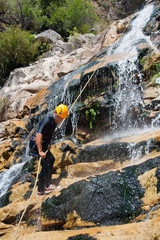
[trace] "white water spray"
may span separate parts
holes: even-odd
[[[11,167],[9,167],[11,168],[7,170],[2,172],[0,175],[0,199],[8,190],[8,189],[12,183],[12,182],[15,178],[15,176],[18,176],[21,171],[22,167],[23,167],[23,163],[18,163],[20,164],[16,164]]]
[[[131,165],[135,164],[135,163],[140,161],[142,159],[143,155],[147,156],[149,154],[150,150],[150,149],[152,146],[152,141],[150,138],[146,143],[145,148],[144,145],[138,146],[136,145],[138,144],[131,142],[133,143],[129,143],[128,147],[130,152],[131,160]]]
[[[149,21],[154,8],[154,6],[153,5],[149,5],[144,8],[144,9],[140,11],[136,18],[132,21],[131,30],[126,34],[124,36],[119,42],[113,45],[109,52],[110,54],[125,53],[123,54],[130,53],[137,53],[137,46],[141,44],[147,43],[152,47],[157,50],[154,46],[149,36],[144,35],[143,30],[143,29],[147,23]]]
[[[29,149],[29,145],[27,142],[26,151],[24,157],[24,159],[22,163],[18,163],[14,165],[8,169],[4,171],[1,173],[0,174],[0,198],[4,196],[7,192],[9,188],[12,184],[15,178],[20,174],[25,162],[28,161],[30,161],[30,157],[31,158],[28,154]]]
[[[126,55],[126,58],[117,62],[117,69],[118,77],[119,81],[117,90],[114,96],[115,104],[114,116],[112,120],[113,124],[112,128],[115,129],[119,128],[123,129],[127,129],[131,130],[133,128],[138,128],[140,124],[145,124],[142,117],[142,113],[144,106],[142,94],[142,88],[140,84],[142,80],[142,76],[138,68],[138,54],[137,49],[139,45],[145,42],[152,46],[152,44],[149,37],[144,35],[143,30],[148,21],[149,21],[154,8],[153,5],[148,5],[141,11],[139,13],[136,18],[132,21],[131,30],[117,43],[109,50],[109,54],[115,54],[122,53]],[[129,58],[127,57],[128,53],[133,56]]]

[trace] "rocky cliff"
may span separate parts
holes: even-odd
[[[14,70],[11,74],[1,93],[9,98],[10,104],[1,123],[0,193],[1,200],[0,207],[0,233],[1,239],[12,239],[16,230],[21,215],[32,193],[36,175],[38,162],[36,158],[29,159],[26,151],[29,133],[43,116],[53,110],[55,106],[61,102],[65,103],[70,107],[88,80],[91,79],[72,111],[61,132],[63,138],[54,140],[51,150],[56,160],[53,167],[52,182],[62,187],[47,195],[37,198],[34,192],[17,234],[18,239],[62,239],[66,240],[85,239],[89,240],[112,239],[159,239],[160,215],[160,166],[159,95],[160,73],[160,39],[159,30],[160,24],[159,5],[156,1],[153,5],[147,5],[145,9],[121,20],[116,21],[99,36],[88,35],[73,39],[66,43],[55,33],[48,32],[56,37],[55,46],[44,58],[28,67]],[[92,118],[91,112],[96,113],[96,118]]]

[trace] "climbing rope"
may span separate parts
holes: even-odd
[[[39,172],[41,163],[41,158],[40,156],[39,161],[38,167],[37,171],[35,183],[33,188],[32,193],[30,197],[24,210],[22,214],[18,224],[17,227],[17,228],[13,237],[13,240],[15,240],[19,229],[20,225],[25,213],[26,213],[26,211],[29,205],[33,195],[35,191],[38,179]]]
[[[33,188],[32,193],[24,210],[19,221],[18,225],[12,240],[16,240],[17,239],[16,236],[17,236],[20,225],[25,213],[26,213],[28,207],[33,195],[35,191],[38,179],[39,172],[41,163],[41,158],[40,156],[39,160],[37,172],[35,183]],[[79,94],[70,108],[69,111],[70,112],[79,98],[80,97],[87,86],[95,73],[96,72],[99,67],[100,69],[100,67],[105,60],[105,58],[103,61],[98,64],[97,69],[95,69],[88,80]],[[58,128],[58,130],[56,134],[53,134],[56,136],[61,128],[65,120],[64,118],[63,120],[60,124]],[[49,151],[47,150],[45,153],[46,153]]]

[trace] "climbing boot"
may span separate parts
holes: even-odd
[[[59,188],[60,188],[60,186],[56,186],[52,184],[51,184],[47,187],[45,187],[45,194],[48,194]]]

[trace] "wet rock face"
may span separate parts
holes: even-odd
[[[160,27],[160,6],[156,8],[155,9],[152,15],[150,20],[146,26],[144,30],[144,33],[147,35],[151,36],[151,39],[155,46],[159,49],[160,47],[160,37],[159,33]]]
[[[82,221],[93,222],[96,224],[102,224],[109,225],[125,223],[126,222],[140,211],[142,202],[141,199],[143,195],[143,190],[140,185],[136,177],[130,174],[126,173],[121,173],[118,171],[115,172],[111,172],[95,178],[89,178],[88,181],[82,181],[72,185],[67,189],[62,191],[61,195],[57,197],[53,196],[51,199],[47,199],[42,205],[43,213],[46,217],[50,219],[54,219],[65,222],[69,213],[76,212]]]
[[[142,199],[144,195],[144,190],[141,185],[137,177],[141,175],[145,172],[158,166],[159,157],[154,159],[149,160],[139,165],[132,166],[125,168],[120,171],[111,172],[101,175],[95,177],[91,177],[86,180],[81,181],[73,184],[68,187],[68,189],[63,189],[58,197],[54,196],[52,198],[48,198],[42,205],[43,216],[48,219],[52,220],[56,220],[56,225],[58,221],[59,222],[66,222],[69,214],[75,212],[80,217],[82,221],[91,222],[97,224],[111,225],[125,223],[140,214],[142,203],[143,205]],[[157,172],[157,177],[159,178],[158,170]]]
[[[150,35],[157,29],[157,31],[160,27],[160,6],[156,8],[155,9],[152,15],[150,20],[146,26],[145,29],[145,34]]]
[[[143,5],[144,7],[145,0],[125,0],[124,2],[123,0],[122,6],[125,10],[126,14],[131,14],[138,10],[142,8]]]
[[[74,237],[70,237],[66,240],[96,240],[97,238],[92,237],[87,234],[79,234],[81,235],[72,236]]]
[[[156,173],[157,181],[158,179],[157,184],[157,193],[159,193],[160,191],[160,165],[157,169]]]
[[[105,144],[98,146],[87,146],[83,149],[80,150],[79,155],[74,161],[75,162],[95,162],[100,160],[113,159],[115,160],[113,161],[122,161],[128,159],[126,158],[130,158],[130,152],[127,143],[112,143],[108,145],[106,144],[105,146]]]
[[[115,161],[113,162],[123,162],[127,160],[125,159],[131,159],[132,157],[132,155],[133,147],[135,151],[138,152],[138,149],[141,149],[141,153],[144,154],[145,154],[145,150],[147,142],[148,141],[142,141],[138,143],[131,147],[130,143],[124,142],[117,142],[111,143],[109,144],[104,142],[104,140],[103,139],[103,144],[99,145],[88,145],[82,148],[79,148],[79,152],[78,156],[72,158],[72,159],[74,163],[89,162],[96,162],[101,160],[102,161],[112,159]],[[159,147],[155,140],[152,140],[152,142],[150,146],[150,151],[151,149],[154,150],[159,148]]]

